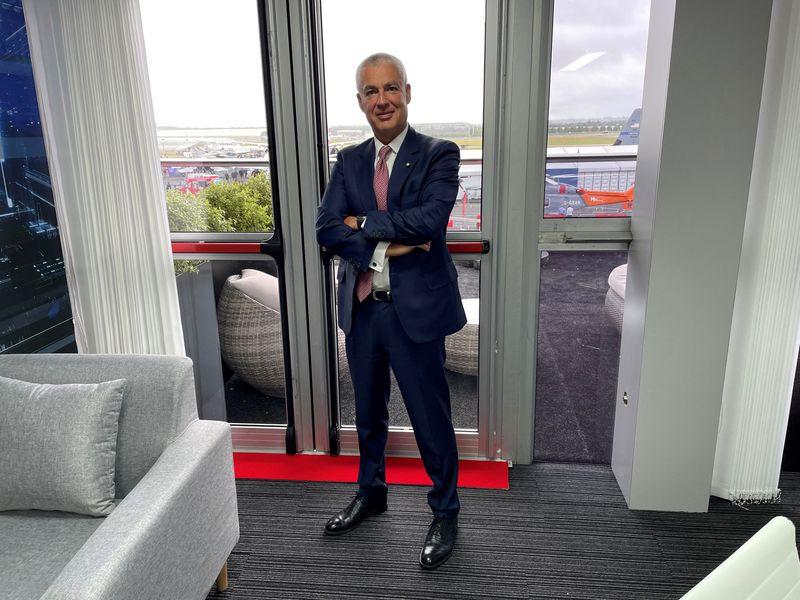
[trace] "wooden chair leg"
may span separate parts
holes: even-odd
[[[223,566],[216,580],[217,587],[218,591],[223,592],[227,590],[228,586],[228,577],[227,560]]]

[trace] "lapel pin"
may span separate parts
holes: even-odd
[[[412,165],[410,164],[412,163],[408,162],[406,163],[405,164],[406,168],[408,168]]]

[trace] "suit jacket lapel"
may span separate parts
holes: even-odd
[[[414,129],[409,127],[406,137],[395,159],[390,177],[388,188],[388,210],[396,210],[400,208],[400,199],[403,186],[408,176],[412,171],[416,163],[416,155],[419,149],[417,135]]]
[[[377,204],[373,185],[374,171],[375,149],[374,142],[371,138],[363,147],[357,167],[356,179],[359,187],[359,199],[364,208],[364,212],[377,210]]]

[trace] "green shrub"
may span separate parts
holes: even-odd
[[[261,172],[253,176],[246,183],[232,182],[214,183],[207,188],[194,194],[174,189],[166,191],[166,199],[169,227],[172,232],[268,232],[273,230],[273,218],[271,182],[265,173]]]
[[[267,232],[273,229],[271,182],[264,173],[258,173],[244,183],[232,182],[215,183],[208,187],[203,193],[211,209],[219,210],[225,222],[230,224],[233,231],[242,232]]]
[[[174,189],[166,191],[166,203],[168,220],[170,231],[207,231],[207,211],[208,206],[205,200],[192,195],[184,193],[179,190]]]

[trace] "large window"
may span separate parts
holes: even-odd
[[[356,100],[355,70],[361,60],[376,52],[387,52],[400,58],[406,67],[412,100],[409,106],[409,122],[418,132],[455,142],[461,149],[460,185],[448,228],[452,231],[478,231],[481,223],[481,164],[482,155],[485,4],[482,0],[413,0],[403,3],[402,10],[393,11],[391,15],[374,9],[374,3],[363,0],[324,0],[322,4],[322,16],[329,151],[333,160],[337,151],[372,137],[372,133]],[[390,24],[393,31],[407,32],[403,35],[389,36],[385,33]]]
[[[48,165],[42,132],[22,6],[19,0],[0,3],[0,73],[2,77],[0,88],[0,230],[0,352],[30,352],[44,350],[56,350],[73,341],[71,310]]]
[[[548,136],[548,158],[543,210],[546,218],[606,216],[629,216],[632,209],[647,38],[650,0],[632,0],[624,2],[593,2],[589,0],[556,0],[554,14]]]
[[[626,220],[602,221],[597,217],[629,217],[633,208],[650,1],[594,2],[587,0],[554,0],[548,142],[542,216],[549,220],[542,229],[606,228],[622,233],[629,224]],[[541,252],[540,267],[534,430],[534,457],[538,460],[610,463],[627,264],[624,241],[614,241],[605,249],[583,250],[577,242],[573,250],[551,249]],[[595,218],[579,223],[571,219],[581,217]]]
[[[271,248],[277,259],[260,245],[279,225],[270,169],[268,106],[264,82],[258,4],[250,0],[234,0],[224,3],[206,0],[140,0],[169,225],[173,234],[176,280],[186,352],[193,359],[200,417],[251,425],[290,425],[288,371],[282,293],[282,250],[279,235]]]
[[[460,232],[467,238],[479,236],[481,231],[485,22],[485,1],[479,0],[408,1],[390,16],[374,9],[374,4],[363,0],[323,0],[321,6],[329,159],[332,165],[338,152],[372,139],[372,132],[357,100],[356,68],[365,57],[378,52],[392,53],[404,63],[411,88],[408,116],[410,126],[420,133],[454,142],[460,149],[459,186],[448,224],[448,232]],[[452,403],[453,423],[458,431],[472,434],[479,429],[479,330],[481,263],[479,259],[454,257],[468,324],[445,340],[447,359],[445,365]],[[355,422],[354,397],[344,347],[344,335],[337,329],[339,377],[339,415],[342,426],[353,426]],[[393,379],[390,405],[390,422],[393,427],[411,427],[397,386]],[[388,26],[395,30],[409,33],[397,36],[386,36]],[[459,57],[452,60],[455,48]]]
[[[142,0],[141,7],[154,109],[170,227],[173,232],[268,232],[274,229],[272,190],[270,176],[264,90],[256,3],[242,0],[222,4],[205,0]]]

